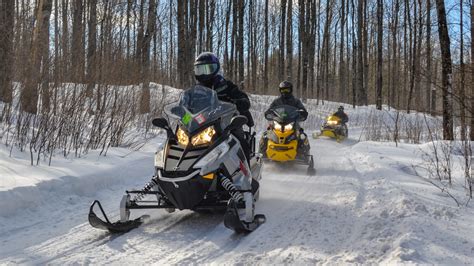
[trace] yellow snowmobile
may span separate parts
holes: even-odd
[[[265,118],[271,122],[269,127],[260,140],[260,151],[263,155],[263,159],[267,161],[284,162],[291,162],[299,164],[308,165],[307,175],[314,175],[315,173],[313,156],[309,153],[310,147],[309,142],[306,134],[302,132],[298,122],[304,120],[299,111],[296,107],[288,105],[281,105],[271,109],[266,113]]]
[[[321,136],[325,136],[331,138],[336,139],[337,142],[340,142],[346,138],[347,138],[348,134],[348,130],[347,125],[342,123],[342,121],[340,117],[333,115],[329,115],[326,120],[321,127],[321,131],[318,135],[316,132],[312,134],[314,138],[318,138]]]

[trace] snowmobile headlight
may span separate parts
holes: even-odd
[[[229,145],[225,142],[223,142],[217,146],[213,149],[206,155],[202,158],[195,164],[194,168],[201,168],[218,159],[219,158],[229,150]]]
[[[155,166],[155,167],[159,168],[163,168],[164,167],[163,150],[160,151],[156,153],[155,154],[154,162]]]
[[[336,120],[328,120],[327,123],[329,125],[337,125],[338,123],[338,121]]]
[[[275,121],[274,122],[274,127],[276,130],[280,130],[281,132],[282,128],[282,125]]]
[[[189,138],[185,132],[185,131],[180,128],[178,128],[176,135],[179,144],[180,144],[184,146],[187,146],[189,142]]]
[[[210,126],[203,130],[198,134],[193,137],[192,136],[191,142],[193,146],[201,145],[203,144],[207,144],[211,142],[212,138],[215,134],[216,132],[213,126]]]
[[[284,126],[284,131],[289,131],[293,129],[293,123],[291,123]]]

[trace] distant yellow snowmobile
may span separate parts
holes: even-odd
[[[307,171],[308,175],[315,175],[314,163],[313,156],[309,153],[310,147],[306,134],[300,131],[300,127],[298,122],[303,120],[297,108],[287,105],[282,105],[270,110],[272,111],[266,115],[266,119],[272,122],[269,129],[265,132],[260,141],[260,151],[263,155],[264,160],[277,162],[281,163],[286,162],[290,162],[298,164],[308,165]]]
[[[332,138],[339,142],[343,141],[348,135],[348,129],[346,125],[347,124],[343,124],[341,119],[337,116],[332,115],[327,117],[326,121],[324,123],[321,127],[321,131],[319,134],[315,132],[313,133],[313,137],[315,138],[319,138],[320,136],[324,136]]]

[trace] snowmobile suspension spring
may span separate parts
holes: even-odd
[[[233,183],[230,179],[223,175],[221,177],[221,184],[229,193],[233,199],[237,202],[243,200],[243,195],[238,191]]]
[[[150,182],[147,183],[141,191],[141,192],[136,195],[132,201],[134,201],[134,202],[142,200],[143,198],[149,190],[150,191],[156,184],[157,186],[157,182],[155,178],[152,178]]]

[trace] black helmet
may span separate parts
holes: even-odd
[[[291,82],[285,80],[279,84],[279,90],[281,94],[283,97],[287,97],[291,95],[292,95],[293,90],[293,86]]]
[[[343,112],[344,111],[344,107],[343,106],[339,106],[338,109],[338,111],[342,111]]]
[[[210,52],[204,52],[199,54],[194,63],[194,72],[196,80],[205,85],[212,85],[213,81],[220,69],[220,65],[219,60],[215,54]]]

